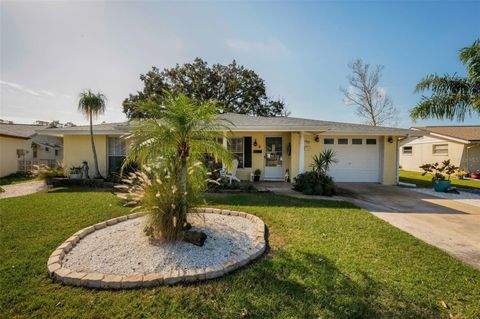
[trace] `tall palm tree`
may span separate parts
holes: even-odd
[[[190,164],[196,161],[202,161],[206,153],[211,155],[226,163],[231,163],[232,154],[218,142],[218,137],[223,135],[223,132],[229,131],[228,122],[218,119],[218,109],[214,102],[201,102],[182,94],[177,96],[168,93],[166,99],[161,103],[150,101],[139,104],[139,109],[150,115],[150,118],[138,120],[131,133],[126,138],[132,141],[130,150],[124,163],[124,167],[133,162],[143,165],[155,165],[160,159],[176,161],[180,165],[179,174],[179,190],[181,195],[180,214],[177,220],[184,221],[188,212],[187,193],[189,179],[188,168]]]
[[[103,178],[99,172],[97,155],[94,141],[93,130],[93,118],[105,112],[106,104],[106,96],[100,92],[94,93],[90,90],[85,90],[84,92],[80,93],[79,98],[78,106],[78,110],[82,113],[89,119],[90,127],[90,133],[92,149],[94,160],[94,166],[95,170],[94,177],[96,179]]]
[[[460,77],[456,75],[449,75],[439,76],[435,74],[430,74],[418,83],[415,92],[421,92],[429,89],[432,93],[430,97],[423,96],[420,102],[410,112],[411,117],[414,121],[418,119],[436,118],[441,119],[445,118],[451,120],[456,119],[463,122],[466,116],[480,115],[480,40],[476,40],[471,46],[460,49],[459,58],[462,63],[466,65],[467,73],[467,77]]]

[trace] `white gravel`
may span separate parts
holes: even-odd
[[[199,247],[192,244],[181,241],[173,243],[165,243],[158,241],[151,240],[143,233],[146,217],[142,217],[122,222],[96,231],[82,239],[64,258],[63,266],[79,272],[97,272],[107,274],[126,274],[141,273],[145,274],[166,271],[206,268],[214,265],[221,264],[244,251],[248,251],[254,248],[254,224],[248,219],[241,217],[206,213],[208,214],[189,214],[189,221],[193,226],[192,230],[200,230],[207,234],[207,238],[203,247]]]
[[[474,206],[480,207],[480,196],[472,193],[462,191],[459,187],[457,190],[461,193],[459,194],[451,193],[437,192],[433,189],[425,188],[413,188],[410,190],[425,194],[435,196],[441,198],[452,200]]]
[[[1,186],[6,192],[0,192],[0,199],[5,198],[21,196],[30,194],[38,192],[45,189],[49,189],[50,185],[45,185],[44,181],[32,181],[28,182],[24,182],[16,184],[7,185]]]

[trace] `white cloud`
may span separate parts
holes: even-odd
[[[281,57],[289,55],[290,51],[286,45],[277,39],[271,39],[264,41],[250,41],[235,39],[226,39],[226,46],[232,50],[243,53],[245,53],[265,56],[272,57]]]
[[[47,90],[39,89],[32,89],[16,83],[2,80],[0,80],[0,85],[2,85],[14,90],[34,96],[41,97],[53,97],[60,96],[69,99],[73,98],[69,95],[63,94],[57,94]]]

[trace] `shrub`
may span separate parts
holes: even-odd
[[[455,173],[455,171],[459,169],[458,168],[452,164],[450,160],[446,160],[442,162],[442,165],[440,165],[436,162],[431,164],[427,163],[419,167],[424,171],[421,176],[426,176],[424,175],[429,174],[432,176],[432,180],[446,180],[446,179],[450,180],[451,175]]]
[[[60,166],[52,167],[51,167],[44,165],[36,165],[34,166],[33,175],[39,180],[45,181],[46,183],[50,183],[52,178],[58,178],[65,177],[64,168]]]
[[[330,176],[324,174],[320,175],[313,171],[309,171],[298,175],[294,180],[294,190],[301,192],[307,195],[313,195],[332,196],[336,194],[336,186],[333,180]]]

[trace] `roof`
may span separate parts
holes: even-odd
[[[0,123],[0,135],[5,136],[17,138],[28,139],[35,135],[37,130],[44,128],[45,128],[45,126],[39,125],[21,124],[5,123]]]
[[[299,131],[303,131],[315,133],[323,133],[325,132],[334,133],[376,135],[399,135],[403,136],[411,134],[424,135],[409,129],[385,127],[373,127],[368,125],[326,121],[289,117],[263,117],[231,113],[219,114],[219,118],[226,120],[231,123],[231,131],[268,131],[272,132]],[[94,125],[94,134],[103,135],[121,135],[129,131],[134,125],[133,123],[125,122],[119,123],[105,123]],[[64,128],[54,128],[41,130],[41,134],[60,135],[82,135],[89,134],[89,125]]]
[[[414,127],[413,129],[421,130],[427,132],[431,133],[431,135],[434,135],[449,138],[457,139],[462,140],[462,142],[470,143],[473,142],[480,142],[480,125],[472,125],[470,126],[434,126]]]

